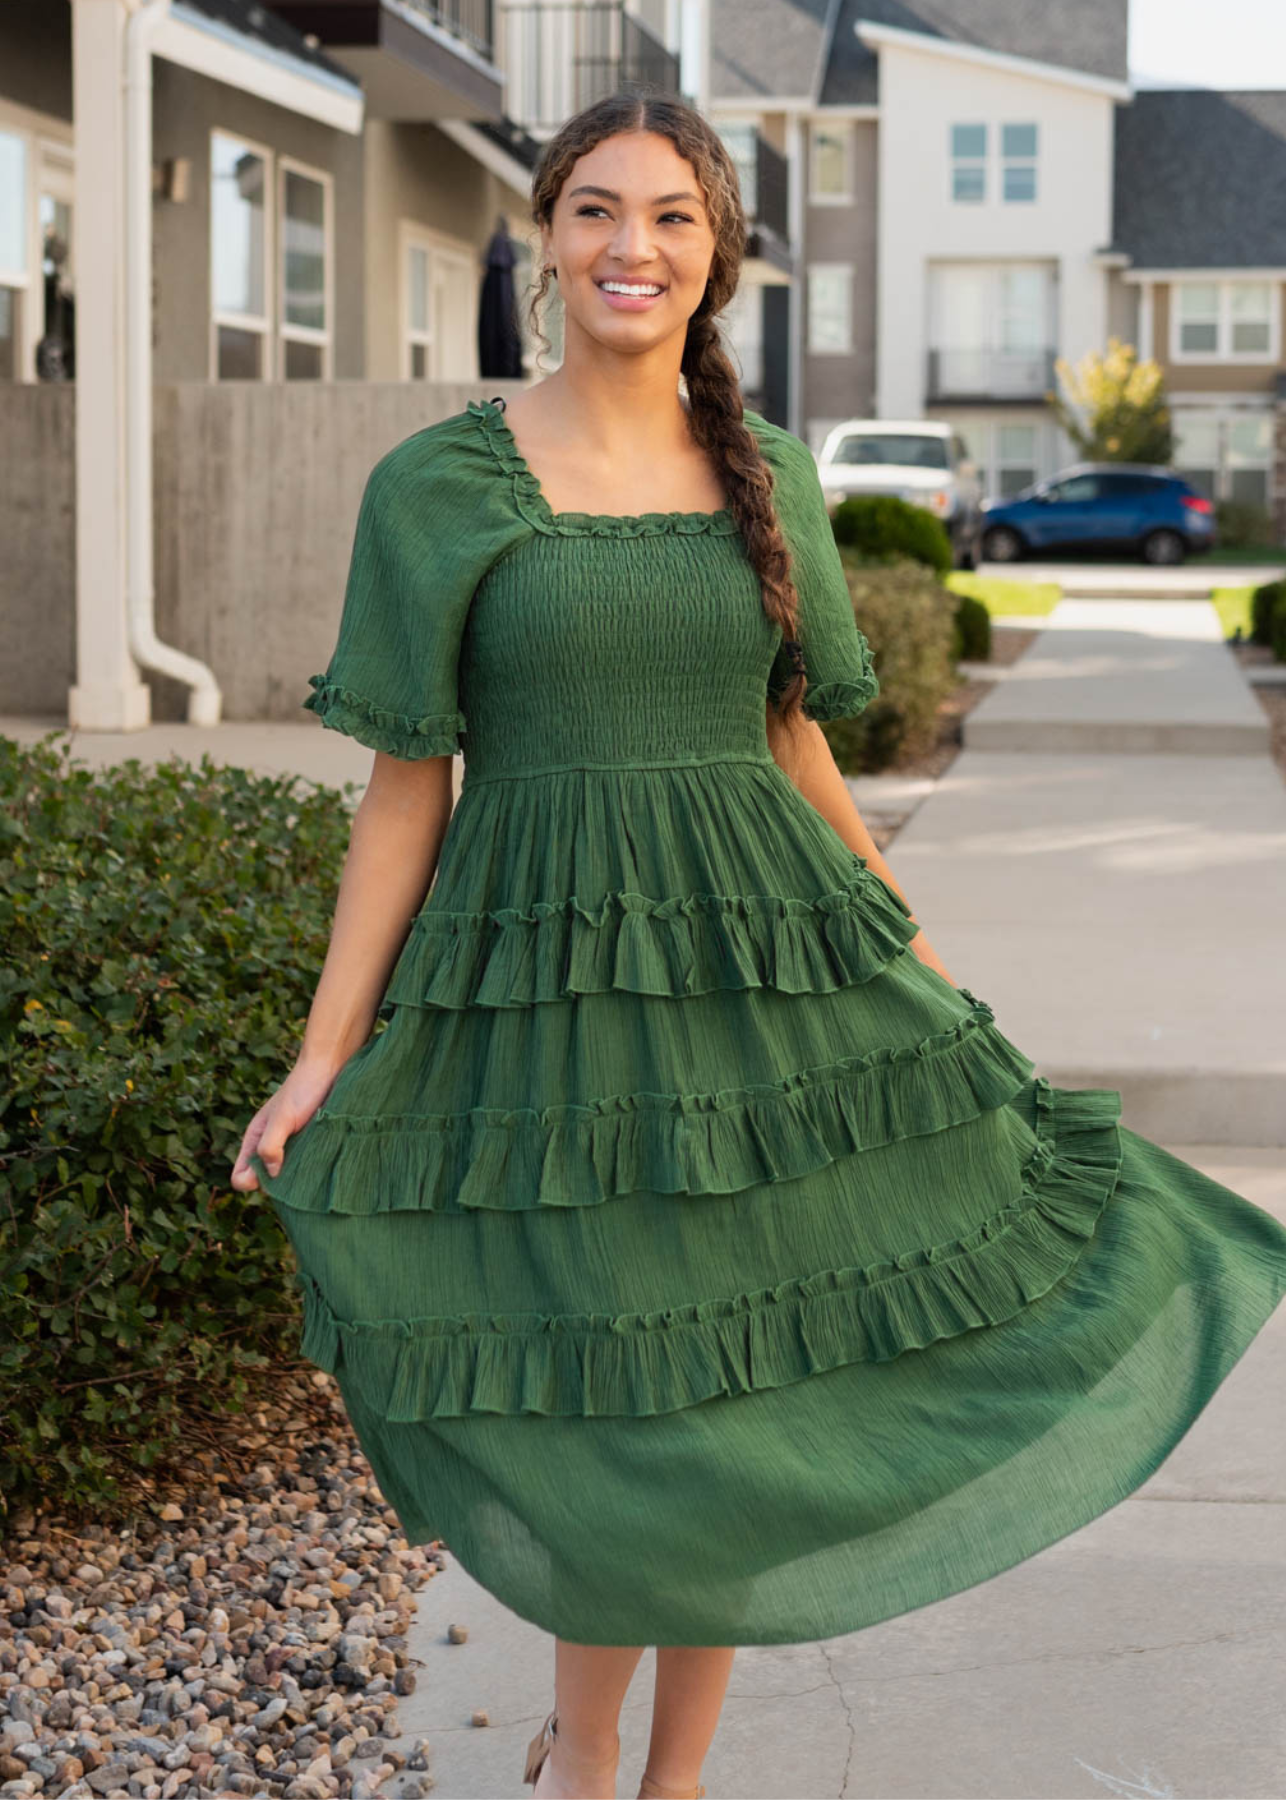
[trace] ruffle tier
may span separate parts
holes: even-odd
[[[941,1130],[1004,1104],[1033,1073],[1034,1063],[998,1031],[991,1006],[960,988],[971,1009],[953,1025],[912,1045],[893,1046],[797,1071],[779,1081],[689,1094],[629,1093],[542,1109],[475,1108],[465,1112],[410,1116],[341,1114],[322,1107],[287,1146],[283,1168],[273,1177],[255,1159],[256,1174],[273,1199],[304,1211],[370,1215],[399,1209],[451,1213],[594,1205],[640,1190],[666,1194],[719,1195],[808,1175],[837,1159],[902,1138]]]
[[[882,1361],[979,1327],[1005,1322],[1048,1291],[1078,1259],[1115,1190],[1123,1158],[1118,1090],[1058,1090],[1038,1077],[1033,1082],[1036,1141],[1022,1172],[1021,1196],[960,1237],[861,1267],[829,1269],[767,1288],[644,1313],[482,1314],[349,1322],[336,1318],[313,1278],[300,1271],[305,1310],[301,1354],[334,1375],[343,1370],[372,1411],[394,1423],[482,1412],[639,1416],[681,1409],[711,1397],[784,1385],[858,1360]]]
[[[826,993],[873,978],[920,931],[903,899],[855,856],[853,876],[843,885],[814,899],[768,894],[737,895],[698,893],[660,899],[623,889],[590,904],[576,898],[487,911],[459,912],[432,905],[419,914],[386,991],[380,1014],[389,1018],[396,1006],[519,1007],[615,990],[658,996],[684,997],[722,989],[773,987],[789,993]]]

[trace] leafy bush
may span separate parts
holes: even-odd
[[[326,946],[349,824],[343,796],[313,784],[174,759],[150,771],[134,759],[102,772],[76,765],[49,737],[28,748],[0,737],[0,1250],[0,1505],[55,1490],[64,1502],[102,1505],[126,1498],[142,1471],[155,1477],[180,1465],[204,1419],[244,1410],[282,1349],[295,1350],[298,1314],[287,1298],[291,1253],[269,1202],[229,1184],[243,1129],[293,1062]]]
[[[837,505],[831,521],[836,543],[874,557],[906,556],[942,574],[954,566],[951,541],[943,524],[926,509],[892,496],[852,496]]]
[[[1279,579],[1254,588],[1251,598],[1251,642],[1264,646],[1271,645],[1273,630],[1273,617],[1277,608],[1286,598],[1286,580]]]
[[[1245,502],[1222,500],[1215,505],[1218,546],[1222,548],[1255,548],[1272,545],[1273,540],[1273,528],[1270,516],[1265,507]]]
[[[954,661],[958,651],[957,596],[947,591],[932,573],[908,558],[877,562],[840,551],[859,626],[868,639],[880,684],[880,693],[856,718],[832,721],[823,726],[838,767],[848,775],[885,768],[904,755],[922,754],[937,741],[937,710],[956,685]]]
[[[1056,361],[1056,373],[1063,390],[1049,395],[1053,416],[1086,460],[1169,464],[1174,451],[1174,433],[1165,395],[1163,369],[1154,359],[1139,359],[1136,347],[1110,337],[1106,353],[1089,352],[1074,366],[1062,357]]]
[[[985,603],[973,596],[958,596],[955,618],[956,630],[956,656],[978,661],[988,661],[991,654],[991,614]]]
[[[1282,592],[1277,599],[1272,615],[1270,634],[1270,641],[1275,660],[1286,662],[1286,583],[1281,583]]]

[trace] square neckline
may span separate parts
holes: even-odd
[[[714,511],[654,511],[637,514],[597,514],[574,510],[555,512],[550,505],[537,478],[520,451],[504,413],[503,396],[481,401],[470,401],[466,410],[478,418],[500,463],[512,477],[518,509],[538,528],[563,535],[594,536],[640,536],[671,532],[690,535],[705,532],[729,536],[740,529],[732,509],[726,506]]]

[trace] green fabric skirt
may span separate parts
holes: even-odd
[[[510,797],[481,784],[461,807],[439,881],[390,982],[384,1028],[351,1061],[274,1178],[256,1166],[295,1249],[305,1308],[303,1354],[336,1375],[355,1431],[410,1543],[442,1539],[474,1577],[519,1615],[577,1643],[690,1645],[812,1641],[876,1622],[987,1579],[1086,1523],[1139,1487],[1185,1433],[1286,1292],[1286,1230],[1264,1211],[1122,1125],[1118,1091],[1055,1089],[999,1030],[990,1006],[925,966],[908,946],[916,929],[898,895],[840,846],[822,904],[653,912],[627,906],[520,913],[481,939],[469,901],[497,821],[473,816]],[[737,1073],[735,1084],[700,1086],[704,1071]]]

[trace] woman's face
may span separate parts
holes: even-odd
[[[713,259],[714,236],[695,171],[664,135],[643,131],[618,134],[603,140],[573,164],[555,203],[551,225],[542,230],[543,263],[555,267],[568,327],[579,328],[606,347],[626,351],[646,351],[674,333],[685,334],[688,321],[702,300]],[[603,289],[606,282],[661,289],[658,294],[634,298]]]

